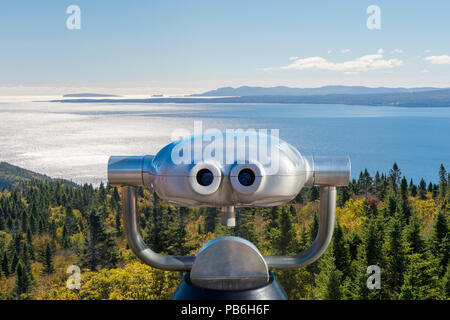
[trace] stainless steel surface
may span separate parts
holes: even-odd
[[[275,146],[268,162],[264,163],[246,154],[252,149],[256,155],[261,152],[259,143],[255,146],[245,146],[246,150],[245,154],[247,158],[242,158],[232,163],[226,162],[226,156],[218,157],[217,154],[228,155],[233,148],[226,144],[222,144],[222,149],[216,151],[213,156],[206,152],[208,145],[203,146],[201,150],[202,158],[198,159],[192,158],[192,162],[182,163],[177,163],[174,158],[179,150],[191,150],[195,137],[190,137],[171,143],[159,151],[157,155],[153,156],[130,157],[118,156],[111,157],[108,166],[108,180],[111,185],[121,185],[144,186],[152,187],[161,198],[175,205],[191,207],[254,206],[276,206],[292,200],[304,186],[342,186],[347,185],[350,178],[350,161],[348,157],[330,156],[304,157],[294,147],[275,137],[265,136],[270,143]],[[207,186],[199,185],[195,175],[202,169],[209,169],[213,174],[214,178],[212,183]],[[244,186],[239,182],[238,175],[242,169],[250,169],[255,175],[255,182],[249,186]],[[223,132],[224,140],[229,136]]]
[[[153,165],[152,164],[154,157],[153,155],[145,155],[143,161],[142,172],[143,186],[145,186],[152,187],[153,183],[153,179],[155,174]]]
[[[250,156],[250,151],[257,155],[268,151],[259,144],[245,146],[241,155],[236,151],[237,147],[225,143],[213,155],[207,152],[209,145],[205,143],[200,151],[203,156],[199,160],[192,156],[192,162],[178,163],[175,158],[179,150],[190,150],[195,143],[195,136],[190,137],[171,143],[159,151],[156,156],[134,157],[111,157],[108,168],[109,174],[109,184],[114,185],[128,185],[153,187],[156,193],[163,199],[175,205],[194,207],[249,206],[272,206],[279,205],[293,199],[313,174],[306,160],[294,147],[275,137],[257,134],[258,140],[260,136],[267,140],[267,144],[274,147],[267,158],[260,159]],[[207,186],[198,185],[195,175],[202,168],[209,168],[214,174],[213,184]],[[245,168],[253,170],[256,178],[254,183],[250,186],[240,186],[237,176],[240,170]],[[236,160],[232,163],[227,162],[229,153],[235,154]],[[222,133],[224,141],[232,134]],[[239,139],[240,135],[231,135]]]
[[[317,235],[310,247],[296,255],[277,256],[269,255],[264,256],[270,270],[271,269],[292,269],[307,265],[312,263],[321,257],[330,243],[333,233],[335,220],[336,204],[336,187],[322,187],[320,194],[319,217],[319,226]]]
[[[223,226],[233,227],[236,226],[236,215],[235,208],[236,207],[232,206],[221,207],[221,222]]]
[[[247,240],[238,237],[228,236],[214,239],[205,244],[196,255],[196,259],[190,274],[190,279],[193,284],[199,287],[216,290],[246,290],[260,287],[268,283],[269,279],[268,267],[263,257],[255,246]]]
[[[108,180],[109,184],[114,185],[143,186],[142,170],[144,157],[142,156],[113,156],[109,158],[108,167]]]
[[[304,186],[321,186],[321,199],[319,211],[319,232],[311,246],[299,254],[290,256],[264,256],[269,269],[291,269],[306,265],[315,261],[324,253],[330,242],[334,227],[336,198],[336,186],[348,185],[350,178],[350,160],[346,157],[304,157],[295,148],[283,141],[269,136],[269,140],[276,144],[277,166],[275,172],[271,163],[262,163],[253,158],[243,159],[246,161],[230,163],[207,157],[192,163],[176,163],[173,158],[173,152],[194,141],[194,137],[189,137],[167,145],[154,156],[132,157],[111,157],[108,166],[108,179],[110,184],[123,186],[123,196],[124,228],[129,246],[141,260],[153,267],[168,270],[190,270],[194,263],[196,257],[174,257],[161,255],[150,250],[143,241],[139,231],[136,210],[136,191],[134,186],[148,186],[153,188],[160,198],[177,205],[203,207],[225,207],[222,214],[222,223],[232,227],[235,216],[234,207],[247,206],[276,206],[292,200]],[[255,175],[255,186],[248,188],[239,185],[238,173],[243,169],[252,169]],[[195,175],[202,169],[210,170],[214,178],[212,183],[206,186],[199,185]],[[223,255],[231,260],[225,262],[234,267],[234,256]],[[224,144],[223,154],[227,154],[229,146]],[[255,150],[260,144],[245,147]]]
[[[156,253],[149,248],[144,242],[140,233],[137,215],[136,200],[137,202],[136,189],[137,188],[129,186],[122,187],[123,205],[123,219],[124,229],[128,244],[131,250],[145,263],[153,267],[165,270],[176,270],[183,271],[190,270],[196,257],[190,256],[167,256]]]
[[[314,156],[312,168],[313,172],[313,184],[317,186],[347,186],[350,179],[351,165],[349,157],[345,156]]]

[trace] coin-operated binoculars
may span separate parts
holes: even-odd
[[[276,137],[260,133],[218,132],[214,134],[194,135],[169,144],[153,156],[111,156],[108,165],[108,180],[111,185],[122,186],[124,231],[130,248],[145,263],[153,267],[165,270],[187,271],[182,281],[173,295],[173,299],[286,299],[286,295],[270,270],[275,269],[293,269],[313,263],[324,253],[330,243],[334,228],[336,203],[336,186],[347,186],[350,178],[350,161],[348,157],[329,156],[313,157],[302,156],[294,147]],[[276,206],[292,200],[303,187],[320,186],[319,225],[317,236],[309,248],[295,255],[262,255],[250,241],[239,237],[227,236],[214,239],[206,243],[195,256],[169,256],[156,253],[145,244],[140,233],[136,207],[136,190],[138,186],[152,187],[159,197],[175,205],[190,207],[222,207],[222,223],[227,226],[235,226],[236,207],[263,207]]]

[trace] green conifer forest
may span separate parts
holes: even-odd
[[[122,226],[120,189],[102,184],[98,187],[87,185],[79,186],[67,182],[44,179],[29,179],[4,187],[0,192],[0,299],[169,299],[182,277],[182,273],[162,271],[142,264],[127,247]],[[396,163],[389,172],[370,174],[366,169],[346,187],[338,188],[337,219],[332,242],[324,256],[310,266],[290,271],[274,271],[290,299],[328,299],[335,300],[376,299],[397,300],[448,300],[450,296],[450,270],[448,266],[450,249],[449,223],[450,205],[449,175],[443,165],[437,169],[438,184],[422,180],[418,181],[408,180]],[[306,248],[315,238],[318,226],[319,188],[304,189],[292,202],[282,206],[270,208],[240,208],[236,227],[222,227],[219,209],[174,207],[162,201],[149,189],[138,188],[138,206],[141,231],[147,244],[157,252],[176,255],[194,255],[205,242],[218,236],[235,235],[251,240],[263,254],[294,254]],[[377,265],[381,271],[381,289],[369,289],[367,267]]]

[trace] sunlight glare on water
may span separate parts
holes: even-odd
[[[222,130],[230,128],[280,129],[280,137],[295,146],[304,154],[322,154],[349,155],[352,160],[352,175],[356,178],[360,171],[367,167],[372,174],[377,170],[387,173],[394,161],[398,163],[403,173],[416,181],[422,177],[429,181],[436,181],[440,162],[448,168],[450,156],[450,108],[408,108],[326,105],[246,104],[199,104],[61,103],[47,102],[51,97],[27,98],[2,98],[0,102],[0,160],[54,177],[63,178],[79,183],[87,182],[97,184],[101,181],[106,181],[106,168],[108,157],[112,155],[138,155],[153,154],[170,141],[173,130],[181,128],[193,131],[194,120],[203,120],[203,128],[217,128]]]

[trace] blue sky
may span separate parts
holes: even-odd
[[[450,1],[391,1],[352,1],[348,0],[312,1],[141,1],[136,0],[120,1],[56,1],[1,1],[0,6],[0,94],[35,92],[48,93],[60,91],[87,89],[135,93],[168,93],[197,92],[224,86],[256,85],[261,86],[287,85],[293,87],[315,87],[332,84],[403,87],[428,86],[450,87]],[[66,7],[75,4],[81,8],[81,30],[68,30],[66,26]],[[366,26],[367,15],[366,10],[369,5],[378,5],[381,10],[381,30],[369,30]]]

